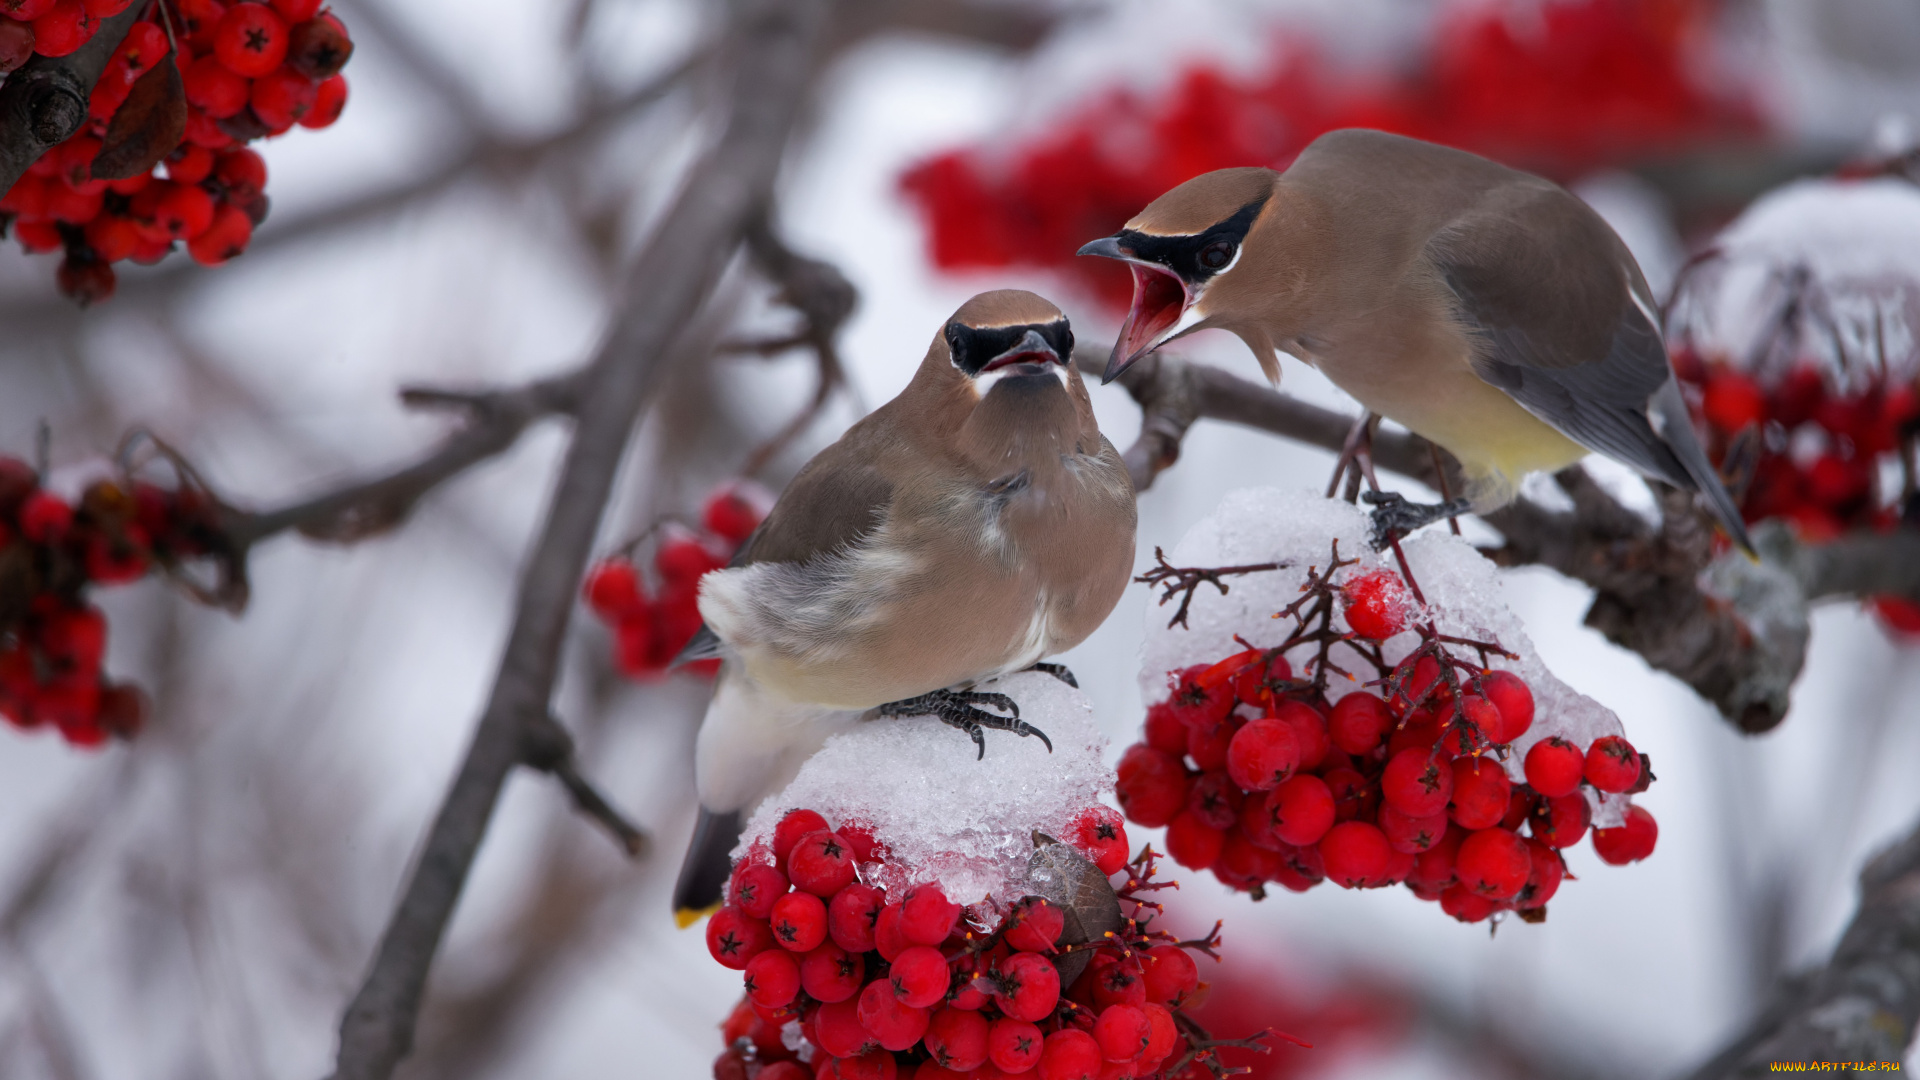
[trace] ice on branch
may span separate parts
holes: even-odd
[[[1226,594],[1204,582],[1195,590],[1185,627],[1167,625],[1172,606],[1149,606],[1139,676],[1144,700],[1150,703],[1169,697],[1168,673],[1211,664],[1250,647],[1269,648],[1282,644],[1294,627],[1293,620],[1273,616],[1298,600],[1312,570],[1326,568],[1336,543],[1341,560],[1356,560],[1334,574],[1341,586],[1376,572],[1396,570],[1391,553],[1375,553],[1368,545],[1369,518],[1356,506],[1303,490],[1247,489],[1229,493],[1212,513],[1194,525],[1166,557],[1177,568],[1283,563],[1280,569],[1225,579]],[[1506,606],[1499,570],[1463,539],[1434,528],[1403,542],[1403,549],[1440,635],[1498,645],[1513,657],[1489,656],[1487,667],[1514,672],[1530,687],[1536,704],[1533,724],[1514,740],[1502,764],[1512,783],[1524,782],[1523,762],[1534,744],[1556,735],[1584,750],[1603,737],[1624,735],[1622,724],[1612,710],[1563,683],[1543,663],[1517,616]],[[1330,673],[1324,691],[1329,703],[1362,689],[1378,677],[1372,664],[1351,642],[1333,645],[1327,659],[1346,674]],[[1629,799],[1588,791],[1596,828],[1621,825]],[[1381,658],[1391,665],[1405,658],[1419,639],[1408,629],[1381,643]],[[1296,675],[1306,677],[1316,650],[1310,643],[1285,653]],[[1344,613],[1335,614],[1334,628],[1347,631]]]
[[[977,688],[1009,695],[1019,704],[1021,718],[1044,731],[1054,744],[1051,754],[1040,739],[988,731],[985,757],[978,760],[968,735],[929,716],[870,722],[832,738],[801,769],[788,788],[767,800],[749,821],[734,857],[743,857],[756,843],[770,845],[776,824],[789,808],[811,808],[832,821],[862,822],[888,851],[882,874],[899,878],[878,882],[889,889],[934,880],[958,903],[972,903],[990,897],[1008,904],[1026,894],[1024,879],[1035,830],[1066,840],[1073,819],[1098,803],[1113,779],[1103,760],[1107,740],[1098,732],[1087,697],[1050,674],[1023,671]]]

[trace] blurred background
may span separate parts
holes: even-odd
[[[787,159],[774,220],[788,244],[841,269],[860,294],[838,346],[846,382],[755,478],[775,491],[813,452],[904,385],[945,316],[978,289],[1020,284],[1061,302],[1085,343],[1110,340],[1125,306],[1125,284],[1069,256],[1178,180],[1226,164],[1283,164],[1322,129],[1376,125],[1477,150],[1563,181],[1613,221],[1659,291],[1751,201],[1786,182],[1912,151],[1907,117],[1920,118],[1920,9],[1908,0],[1255,0],[884,4],[850,2]],[[565,443],[551,421],[432,494],[400,529],[347,547],[281,537],[254,553],[252,605],[239,617],[197,605],[159,579],[98,593],[111,625],[107,667],[153,696],[147,729],[96,751],[0,726],[0,1076],[23,1080],[313,1078],[329,1071],[337,1026],[472,728],[504,641],[519,569]],[[0,250],[0,452],[28,457],[45,422],[53,486],[70,494],[104,472],[123,432],[141,424],[173,444],[229,502],[271,507],[410,459],[450,422],[401,408],[398,387],[515,385],[586,361],[613,316],[621,270],[710,133],[727,90],[711,60],[728,11],[700,0],[338,1],[357,45],[343,119],[265,143],[273,211],[247,255],[218,270],[174,260],[123,274],[116,298],[82,312],[54,290],[54,257]],[[1688,689],[1582,626],[1587,590],[1543,569],[1509,573],[1508,596],[1558,675],[1617,711],[1660,779],[1640,800],[1661,822],[1660,850],[1645,864],[1606,868],[1582,845],[1545,925],[1462,926],[1398,890],[1279,892],[1260,904],[1192,874],[1172,904],[1180,928],[1227,921],[1214,1030],[1274,1025],[1317,1042],[1254,1063],[1264,1077],[1644,1077],[1683,1074],[1734,1036],[1785,973],[1823,961],[1855,906],[1857,868],[1920,815],[1920,665],[1896,633],[1852,603],[1821,608],[1791,714],[1773,734],[1743,738]],[[707,1076],[740,980],[709,961],[700,933],[675,930],[667,896],[692,819],[691,750],[707,683],[622,673],[612,633],[582,607],[570,638],[558,712],[581,739],[583,770],[655,837],[649,856],[631,862],[539,775],[512,780],[438,963],[407,1078]],[[599,549],[608,552],[665,516],[691,516],[815,395],[812,354],[720,352],[676,378],[636,433]],[[1237,487],[1323,485],[1333,456],[1255,432],[1203,422],[1140,503],[1143,563]],[[1136,585],[1102,630],[1068,656],[1118,751],[1138,734],[1137,644],[1153,608]],[[750,340],[790,332],[794,317],[741,259],[710,306],[718,336]],[[1253,379],[1257,368],[1237,339],[1201,334],[1175,351]],[[1122,448],[1137,434],[1139,410],[1117,387],[1093,392],[1104,431]],[[1285,391],[1352,412],[1353,405],[1306,366],[1286,363]],[[1615,489],[1651,508],[1637,480],[1610,476]]]

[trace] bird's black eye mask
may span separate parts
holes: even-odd
[[[1196,288],[1233,263],[1239,247],[1267,200],[1264,194],[1237,211],[1230,217],[1199,234],[1187,235],[1155,235],[1124,229],[1115,238],[1121,246],[1138,258],[1158,263],[1169,268],[1191,287]]]
[[[944,332],[953,363],[970,378],[977,377],[987,370],[1019,362],[1045,362],[1066,363],[1072,354],[1074,341],[1068,320],[1063,317],[1048,323],[976,328],[957,321],[948,323]],[[1036,333],[1052,354],[1032,349],[1022,351],[1017,349],[1029,332]]]

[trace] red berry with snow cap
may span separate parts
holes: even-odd
[[[1638,753],[1626,739],[1616,736],[1607,736],[1596,740],[1588,749],[1585,760],[1584,773],[1586,780],[1600,791],[1611,793],[1624,793],[1634,788],[1641,776],[1641,761]]]
[[[786,858],[787,874],[794,887],[822,898],[830,898],[854,881],[856,873],[851,846],[839,834],[825,830],[818,830],[800,838]]]
[[[1535,743],[1528,751],[1524,760],[1524,770],[1528,785],[1543,796],[1556,797],[1569,795],[1577,790],[1584,775],[1585,757],[1574,743],[1558,736],[1553,736]]]

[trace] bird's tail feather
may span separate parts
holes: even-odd
[[[1671,378],[1656,396],[1654,402],[1664,422],[1663,437],[1698,491],[1705,495],[1711,510],[1735,544],[1750,557],[1755,553],[1740,510],[1697,438],[1687,409],[1675,382]]]
[[[743,828],[742,814],[738,810],[716,814],[702,806],[673,894],[676,921],[683,928],[690,926],[721,904],[730,872],[730,853],[737,843]]]

